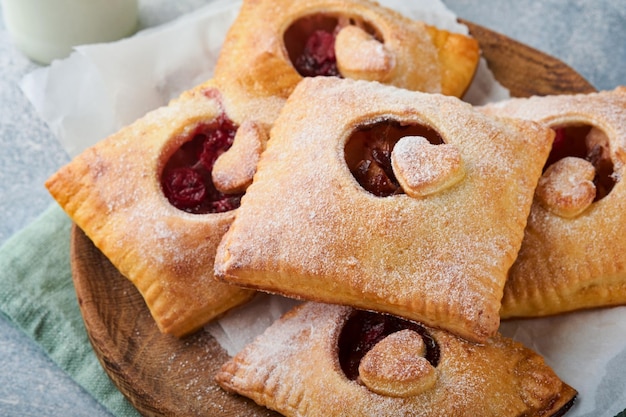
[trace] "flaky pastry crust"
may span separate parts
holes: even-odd
[[[417,393],[404,396],[389,395],[373,391],[364,383],[348,378],[341,367],[339,355],[339,342],[342,329],[354,310],[348,307],[311,303],[306,303],[289,312],[225,364],[215,378],[224,389],[247,397],[286,416],[411,416],[420,417],[443,416],[550,416],[569,409],[577,392],[561,380],[539,355],[520,344],[498,334],[483,345],[474,344],[442,331],[425,328],[439,348],[439,361],[434,367],[429,364],[431,371],[422,376],[427,380],[424,389]],[[382,351],[396,342],[386,343],[389,338],[406,339],[398,333],[413,332],[408,329],[388,336],[371,349]],[[398,381],[403,379],[401,373],[392,372]],[[397,356],[391,355],[386,358],[393,361]]]
[[[592,125],[591,136],[603,131],[608,139],[608,154],[613,166],[611,177],[616,181],[612,190],[601,199],[589,203],[588,162],[580,160],[578,172],[568,174],[567,179],[580,178],[567,186],[571,189],[581,188],[578,195],[572,191],[569,202],[559,199],[566,185],[562,184],[549,192],[542,187],[535,197],[519,256],[510,270],[503,297],[501,314],[503,318],[551,315],[581,309],[626,304],[626,184],[623,179],[626,159],[626,87],[619,87],[614,90],[588,94],[536,97],[525,99],[514,99],[486,106],[482,110],[489,113],[538,121],[552,127]],[[563,206],[567,213],[549,208]],[[577,204],[574,197],[587,200]],[[550,166],[545,174],[550,175]],[[593,136],[590,141],[598,142]]]
[[[474,77],[480,54],[477,41],[466,35],[445,31],[408,18],[399,13],[368,0],[244,0],[237,18],[229,30],[215,70],[215,76],[233,96],[245,96],[247,101],[271,96],[286,99],[303,77],[296,69],[292,61],[301,50],[307,36],[318,27],[337,32],[336,59],[344,77],[376,81],[408,89],[462,96]],[[297,23],[312,18],[306,23]]]
[[[55,173],[46,182],[49,191],[74,222],[80,227],[116,268],[134,284],[142,295],[160,330],[178,336],[188,334],[229,309],[250,299],[254,293],[216,281],[213,276],[213,262],[217,245],[234,218],[234,211],[211,214],[192,214],[179,210],[169,203],[161,188],[160,175],[167,160],[199,124],[211,123],[230,109],[222,103],[218,86],[211,81],[187,92],[167,105],[151,112],[140,119],[85,151]]]
[[[395,314],[449,330],[471,340],[482,341],[495,334],[499,325],[499,310],[506,274],[519,250],[533,194],[554,133],[536,123],[487,117],[456,98],[408,91],[371,82],[344,80],[333,77],[317,77],[304,79],[291,96],[272,129],[268,145],[260,160],[254,180],[243,199],[234,222],[221,243],[216,256],[216,276],[230,283],[306,299],[343,304]],[[404,194],[381,197],[373,195],[360,186],[348,169],[344,149],[352,132],[362,126],[386,120],[429,126],[439,132],[446,143],[456,147],[464,163],[464,178],[442,191],[417,199]]]

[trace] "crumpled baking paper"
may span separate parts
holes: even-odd
[[[74,156],[155,108],[164,105],[183,91],[210,78],[226,32],[238,12],[240,1],[216,0],[199,10],[160,27],[141,32],[133,37],[118,42],[77,47],[71,56],[28,74],[20,84],[27,97],[70,155]],[[548,318],[504,322],[501,327],[502,334],[518,340],[541,354],[562,379],[579,391],[579,400],[567,416],[613,417],[626,407],[626,306],[608,309],[579,312]],[[234,310],[206,328],[232,356],[283,313],[294,305],[294,301],[275,296],[261,295],[254,302]],[[467,28],[457,22],[456,17],[440,0],[384,0],[381,4],[394,8],[408,16],[449,30],[467,34]],[[463,99],[477,105],[509,98],[509,92],[497,82],[482,59],[472,86]]]

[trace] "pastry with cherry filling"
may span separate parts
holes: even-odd
[[[246,96],[247,100],[266,97],[287,97],[303,77],[332,76],[373,81],[409,89],[461,97],[471,83],[478,64],[480,53],[477,41],[466,35],[446,31],[406,17],[395,11],[368,0],[244,0],[238,15],[228,33],[215,70],[215,77],[236,95]]]
[[[565,95],[512,99],[480,108],[486,113],[537,121],[555,130],[554,143],[536,191],[521,250],[509,273],[509,278],[505,287],[501,313],[503,318],[541,316],[588,308],[626,304],[626,185],[624,181],[626,156],[626,87],[619,87],[614,90],[587,94]]]
[[[507,272],[518,253],[534,192],[555,133],[534,122],[488,117],[455,97],[416,92],[376,83],[329,77],[304,78],[290,97],[273,127],[256,173],[234,221],[218,248],[215,265],[217,278],[233,284],[304,299],[342,304],[398,315],[450,331],[474,341],[485,341],[498,331],[500,302]]]
[[[216,375],[216,382],[227,391],[245,396],[286,416],[410,416],[420,417],[443,416],[563,416],[574,403],[577,392],[561,380],[539,355],[519,343],[498,334],[483,344],[475,344],[445,332],[392,316],[358,310],[349,307],[308,302],[294,308],[227,362]]]
[[[165,106],[150,112],[133,123],[81,153],[47,180],[46,185],[59,204],[121,273],[135,285],[143,297],[161,332],[181,336],[191,333],[231,308],[249,300],[255,293],[214,280],[213,273],[214,254],[223,234],[229,228],[244,191],[251,181],[258,158],[265,145],[269,123],[274,116],[261,110],[255,113],[256,120],[235,118],[236,104],[225,97],[218,85],[211,80],[186,92]]]

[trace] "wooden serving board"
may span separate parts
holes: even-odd
[[[119,389],[143,416],[275,416],[279,415],[244,398],[224,393],[212,379],[216,371],[229,357],[211,335],[202,331],[183,339],[161,334],[152,319],[142,297],[132,284],[119,273],[78,227],[74,226],[71,233],[71,259],[73,278],[80,308],[91,343],[104,369]],[[480,44],[483,54],[496,78],[517,97],[566,93],[588,93],[594,91],[593,86],[565,64],[554,58],[485,28],[463,20]]]

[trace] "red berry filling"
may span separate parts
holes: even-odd
[[[358,379],[358,367],[364,355],[379,342],[392,333],[407,329],[412,330],[420,334],[426,346],[425,357],[435,368],[439,362],[440,354],[439,348],[436,342],[423,327],[414,322],[393,316],[358,310],[353,313],[345,324],[339,338],[339,361],[344,373],[349,379],[354,380]]]
[[[322,30],[316,30],[308,37],[301,55],[296,58],[295,65],[296,69],[301,75],[306,77],[323,76],[339,76],[339,72],[337,68],[335,53],[335,34]]]
[[[372,25],[358,16],[337,15],[322,13],[313,13],[304,16],[294,21],[283,34],[284,45],[290,60],[297,72],[303,77],[326,76],[341,76],[337,66],[335,51],[335,45],[336,37],[340,30],[347,25],[356,25],[382,42],[382,37],[377,29]]]
[[[377,124],[359,129],[353,133],[346,146],[345,151],[346,161],[354,177],[362,187],[376,196],[383,197],[404,193],[393,172],[391,164],[391,151],[400,138],[407,136],[425,136],[432,144],[442,144],[443,140],[436,131],[428,127],[419,125],[401,125],[396,122],[382,122]]]
[[[547,161],[544,167],[544,171],[552,164],[566,157],[575,157],[588,160],[596,169],[596,174],[593,182],[596,187],[596,201],[606,196],[612,189],[616,182],[613,163],[609,154],[608,139],[603,144],[599,143],[589,144],[587,138],[592,128],[590,125],[581,125],[577,126],[566,126],[554,127],[555,137],[551,151]]]
[[[198,125],[190,135],[190,139],[183,144],[172,156],[165,166],[161,180],[163,192],[171,204],[181,210],[195,214],[216,213],[228,211],[239,207],[242,194],[225,194],[217,190],[213,183],[211,175],[215,161],[218,157],[232,146],[237,127],[225,117],[220,117],[216,123]]]
[[[170,202],[180,209],[192,208],[200,205],[206,197],[206,187],[204,183],[202,175],[191,168],[185,167],[180,167],[168,171],[163,182],[165,192]]]

